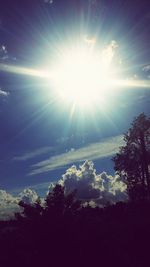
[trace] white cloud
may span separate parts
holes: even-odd
[[[109,175],[105,172],[103,172],[100,174],[96,174],[96,170],[94,168],[94,164],[90,161],[86,161],[80,166],[78,170],[75,165],[69,168],[58,182],[60,184],[65,187],[65,192],[68,193],[76,189],[77,191],[77,198],[83,200],[84,202],[88,202],[93,206],[97,205],[104,206],[109,202],[114,203],[118,201],[123,201],[127,200],[126,187],[125,183],[122,181],[118,175],[113,176]],[[22,213],[23,209],[19,206],[19,202],[22,201],[26,204],[34,206],[34,205],[38,199],[37,193],[33,190],[26,188],[16,197],[10,194],[3,190],[0,190],[0,220],[7,220],[15,218],[15,213]],[[52,189],[54,187],[54,183],[51,183],[49,188]],[[41,205],[44,206],[44,199],[41,199]],[[48,185],[50,183],[44,183],[44,188]],[[40,188],[43,184],[39,184],[38,187]]]
[[[25,161],[38,156],[45,154],[51,151],[52,151],[52,147],[46,146],[48,147],[42,147],[32,151],[29,151],[21,155],[16,156],[12,159],[14,160],[19,161]]]
[[[10,194],[3,190],[0,190],[0,220],[7,220],[12,219],[14,218],[14,214],[17,212],[21,212],[21,209],[19,205],[18,204],[19,199],[15,197],[14,197]]]
[[[36,192],[35,191],[28,188],[26,189],[24,189],[19,195],[19,199],[26,204],[30,205],[34,205],[38,198],[38,196]]]
[[[74,150],[69,151],[52,157],[46,160],[42,161],[41,161],[33,165],[32,164],[32,169],[29,175],[33,175],[42,173],[57,169],[57,168],[71,164],[77,162],[83,161],[87,159],[90,160],[94,160],[106,157],[111,156],[117,153],[119,149],[119,147],[123,145],[123,135],[113,137],[109,138],[106,139],[102,142],[93,143],[81,148]]]
[[[76,195],[78,199],[91,202],[100,205],[106,205],[107,202],[114,203],[118,201],[122,201],[127,200],[126,187],[125,183],[122,181],[118,175],[113,176],[109,175],[105,172],[100,173],[102,174],[97,175],[93,163],[89,161],[85,161],[80,167],[78,170],[75,165],[74,165],[66,171],[66,172],[59,181],[58,183],[65,187],[66,194],[76,189],[77,190],[77,194]]]
[[[0,48],[0,60],[4,61],[4,60],[8,59],[8,54],[7,49],[5,45],[1,45]]]
[[[5,96],[6,98],[9,94],[9,93],[5,91],[0,88],[0,96]]]
[[[19,197],[14,197],[14,196],[8,193],[4,190],[0,190],[0,221],[8,220],[16,218],[15,217],[15,213],[22,213],[23,209],[19,204],[20,201],[23,201],[25,204],[34,205],[38,197],[37,193],[35,191],[28,188],[29,189],[25,189],[17,196]]]
[[[5,203],[17,203],[18,202],[17,198],[13,197],[12,195],[8,193],[4,190],[0,190],[0,205],[1,205]]]
[[[147,65],[143,67],[142,70],[146,72],[150,71],[150,65]]]

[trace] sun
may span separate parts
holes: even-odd
[[[101,104],[102,107],[107,102],[107,98],[113,89],[122,86],[128,86],[130,82],[119,79],[118,75],[118,63],[116,68],[114,61],[114,55],[118,46],[116,41],[112,41],[103,47],[96,44],[96,38],[87,38],[87,36],[81,39],[77,39],[71,38],[71,43],[67,41],[55,48],[55,52],[51,55],[51,60],[44,62],[44,66],[39,69],[33,69],[12,65],[0,64],[0,70],[19,74],[35,76],[44,79],[47,89],[46,92],[53,102],[57,102],[63,106],[69,106],[73,110],[78,109],[87,111],[92,109],[93,110]]]
[[[112,60],[114,53],[114,43],[111,43],[110,45],[101,51],[97,49],[90,45],[74,47],[64,49],[62,54],[58,58],[55,63],[53,67],[53,77],[51,76],[50,82],[53,83],[55,90],[56,95],[61,99],[63,103],[69,103],[81,108],[88,108],[99,101],[105,96],[106,96],[113,87],[114,82],[115,78],[115,65],[112,66]]]

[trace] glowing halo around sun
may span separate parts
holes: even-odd
[[[54,85],[56,95],[65,103],[70,103],[78,107],[83,108],[87,107],[88,108],[99,101],[105,96],[109,94],[109,90],[113,88],[116,78],[115,65],[112,66],[112,61],[114,53],[114,49],[116,45],[114,41],[101,52],[93,48],[93,42],[91,47],[91,45],[81,46],[64,49],[62,55],[58,57],[58,59],[52,67],[53,71],[53,74],[50,79],[50,83]]]
[[[42,92],[47,95],[48,103],[58,103],[59,106],[64,106],[70,109],[70,113],[73,114],[77,110],[83,110],[85,115],[89,111],[93,114],[100,106],[100,110],[105,110],[111,97],[115,97],[116,91],[128,88],[132,89],[137,88],[142,89],[140,88],[150,89],[150,81],[146,79],[146,80],[135,79],[129,76],[129,78],[125,77],[121,77],[124,72],[123,66],[116,59],[116,49],[118,46],[115,41],[111,41],[108,45],[103,48],[96,44],[96,37],[90,39],[86,36],[81,40],[71,40],[71,44],[67,41],[61,45],[55,47],[55,51],[51,56],[51,60],[42,63],[42,66],[30,68],[26,66],[17,66],[17,65],[0,62],[0,72],[6,72],[21,75],[31,76],[39,78],[43,80],[43,88],[47,90]]]

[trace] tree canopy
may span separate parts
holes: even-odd
[[[131,199],[134,200],[144,198],[150,198],[150,119],[143,113],[136,117],[131,125],[131,126],[127,132],[124,136],[125,145],[120,148],[120,150],[113,159],[115,163],[115,169],[119,175],[123,176],[125,181],[127,185],[128,193]]]

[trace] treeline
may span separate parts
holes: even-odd
[[[150,149],[150,119],[143,114],[135,119],[131,127],[125,135],[125,145],[121,147],[119,153],[114,157],[115,169],[126,184],[129,197],[128,202],[120,202],[110,205],[105,205],[102,209],[98,206],[92,208],[88,202],[85,204],[76,198],[76,191],[66,193],[65,187],[60,184],[56,184],[49,192],[46,197],[44,203],[39,197],[32,205],[21,200],[19,204],[24,212],[15,214],[15,220],[0,223],[0,266],[53,266],[106,266],[141,267],[150,265],[149,249],[150,235],[150,200],[149,181]]]
[[[126,182],[127,186],[128,194],[131,200],[133,201],[141,199],[150,199],[150,118],[143,113],[136,118],[135,118],[128,131],[124,135],[124,139],[125,145],[121,147],[119,153],[113,158],[115,165],[115,169],[120,176],[124,177],[124,181]]]
[[[125,266],[134,267],[149,266],[150,261],[149,256],[150,226],[150,205],[149,201],[132,202],[128,203],[118,202],[117,204],[103,208],[82,207],[78,201],[76,201],[72,195],[64,196],[62,187],[57,185],[47,202],[46,207],[41,210],[41,206],[24,206],[24,216],[16,215],[17,220],[8,222],[6,228],[1,227],[0,232],[0,266],[91,266]]]

